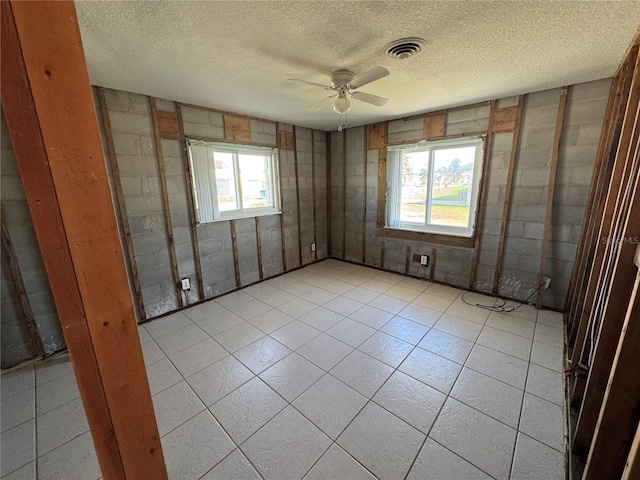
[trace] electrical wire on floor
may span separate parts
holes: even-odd
[[[462,294],[461,298],[463,302],[469,305],[495,312],[504,313],[510,313],[517,310],[528,302],[528,301],[546,284],[542,283],[523,301],[519,305],[515,306],[511,305],[507,305],[505,300],[500,298],[503,304],[499,305],[484,305],[477,303],[473,303],[469,302],[464,298],[466,294],[475,293],[475,292],[466,291],[466,292]],[[478,290],[481,292],[485,292],[493,294],[493,292],[486,290]]]

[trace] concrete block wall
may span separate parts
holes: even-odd
[[[331,170],[331,213],[330,230],[329,235],[331,235],[331,248],[330,255],[337,258],[343,258],[345,254],[345,247],[343,242],[345,198],[344,193],[344,167],[345,163],[343,146],[344,144],[344,133],[333,132],[330,134]]]
[[[316,244],[316,258],[320,259],[327,257],[328,241],[328,202],[327,179],[327,134],[324,132],[314,131],[313,137],[314,145],[314,168],[315,174],[311,179],[315,184],[316,234],[315,238]]]
[[[526,95],[517,150],[510,205],[498,293],[506,297],[524,300],[537,288],[551,159],[560,94],[560,88]],[[561,141],[546,273],[552,280],[550,289],[544,292],[543,305],[559,309],[563,308],[579,237],[611,80],[605,79],[570,87]],[[430,255],[435,248],[434,280],[469,289],[474,249],[447,246],[378,236],[376,232],[377,198],[386,192],[378,192],[377,171],[379,150],[367,150],[366,206],[366,264],[402,273],[406,273],[406,248],[410,246],[411,252]],[[356,196],[349,186],[364,184],[363,174],[349,169],[351,159],[362,158],[362,152],[349,150],[349,136],[359,138],[361,127],[347,130],[347,178],[342,177],[343,159],[342,144],[344,133],[331,133],[332,202],[332,256],[358,262],[362,253],[358,244],[349,241],[362,223],[362,204],[351,202],[349,195]],[[494,282],[500,230],[513,137],[513,133],[498,133],[493,136],[493,146],[485,166],[488,170],[485,210],[478,254],[476,290],[491,290]],[[489,128],[490,105],[447,111],[445,135],[462,135],[485,131]],[[419,142],[423,137],[422,118],[387,122],[387,142],[391,144]],[[347,190],[347,249],[342,250],[342,189],[346,180]],[[428,272],[417,263],[410,262],[408,274],[427,278]],[[497,108],[517,106],[517,96],[497,100]],[[381,263],[381,244],[384,239],[384,264]]]
[[[5,217],[8,231],[11,238],[28,300],[46,353],[52,353],[64,347],[65,343],[31,218],[23,185],[21,180],[3,113],[0,119],[0,186],[1,207]],[[24,315],[15,283],[9,268],[7,252],[2,248],[2,307],[0,345],[2,356],[2,368],[10,367],[35,356],[24,320]]]
[[[314,157],[314,153],[312,141],[313,133],[311,129],[296,127],[295,131],[296,139],[296,157],[298,173],[298,191],[299,201],[298,206],[300,214],[300,229],[299,233],[302,250],[302,264],[304,265],[314,261],[314,255],[311,249],[311,244],[315,242],[314,235],[315,230],[313,213],[314,203],[313,205],[312,184],[313,180],[312,173],[312,157]]]
[[[295,268],[301,266],[300,261],[300,250],[298,224],[298,211],[299,207],[297,197],[295,155],[294,150],[284,149],[280,149],[279,154],[279,172],[281,180],[281,193],[282,205],[281,205],[284,229],[286,265],[287,269]],[[279,124],[280,131],[293,134],[293,125]]]
[[[356,262],[362,262],[364,248],[363,237],[364,228],[363,217],[365,205],[365,188],[366,180],[364,176],[366,127],[357,127],[345,130],[346,144],[346,214],[345,259]]]

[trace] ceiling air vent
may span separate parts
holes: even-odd
[[[385,46],[381,52],[386,56],[395,59],[400,59],[402,60],[417,55],[422,52],[423,49],[426,45],[426,41],[420,38],[414,37],[409,38],[405,38],[394,41]]]

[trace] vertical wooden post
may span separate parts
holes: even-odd
[[[233,259],[236,288],[241,286],[241,281],[239,268],[239,264],[238,251],[236,229],[235,224],[235,220],[230,220],[229,223],[232,242]]]
[[[2,67],[1,92],[8,125],[36,232],[102,471],[105,480],[146,478],[167,479],[166,471],[140,344],[119,234],[113,208],[101,142],[74,4],[70,1],[10,2],[1,2]]]
[[[261,280],[264,278],[263,267],[262,249],[261,232],[260,217],[255,217],[256,238],[257,252],[257,257],[259,273],[259,279]]]
[[[545,218],[542,242],[542,246],[538,279],[538,285],[542,285],[544,281],[546,266],[549,239],[551,231],[551,222],[557,170],[559,155],[559,149],[563,126],[568,94],[568,88],[564,87],[561,91],[556,123],[549,177]],[[536,308],[540,310],[542,302],[543,290],[539,289],[537,295]]]

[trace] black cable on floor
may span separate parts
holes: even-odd
[[[475,293],[468,291],[462,294],[461,298],[463,302],[469,305],[488,310],[501,313],[510,313],[518,309],[527,303],[544,285],[544,283],[542,283],[523,301],[518,306],[506,305],[505,299],[500,299],[503,303],[500,305],[484,305],[476,303],[471,303],[465,300],[464,295],[471,293]],[[492,294],[493,292],[484,289],[485,292]],[[483,290],[479,290],[482,292]]]

